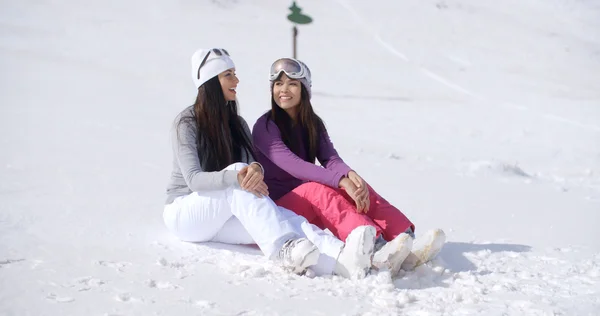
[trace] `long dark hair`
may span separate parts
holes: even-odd
[[[177,127],[178,132],[180,124],[192,124],[196,131],[196,144],[201,165],[204,171],[219,171],[235,162],[241,162],[243,150],[245,152],[248,164],[250,158],[255,158],[251,141],[245,132],[238,113],[236,101],[226,101],[217,75],[201,85],[198,89],[196,100],[189,114],[182,115]]]
[[[307,90],[301,82],[301,99],[296,123],[300,125],[302,132],[302,137],[309,140],[304,149],[308,156],[307,162],[314,163],[317,156],[321,137],[326,130],[322,119],[314,112]],[[280,130],[283,141],[288,148],[298,156],[301,146],[296,137],[292,137],[292,133],[294,125],[292,118],[281,108],[277,104],[271,94],[271,111],[268,119],[273,120]]]

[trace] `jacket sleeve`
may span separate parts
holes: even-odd
[[[172,140],[174,153],[184,179],[188,187],[194,192],[225,189],[230,186],[234,186],[239,187],[236,170],[225,170],[210,172],[203,171],[201,164],[196,142],[196,135],[195,128],[189,123],[183,122],[180,124],[176,123],[175,127],[172,130]]]
[[[311,181],[320,183],[334,188],[338,187],[340,179],[344,176],[342,173],[326,169],[304,160],[299,157],[290,150],[285,144],[282,139],[280,131],[277,126],[273,121],[269,120],[266,126],[264,119],[259,121],[254,125],[253,134],[255,147],[274,164],[294,177],[306,181]]]
[[[326,130],[322,134],[320,141],[319,148],[317,155],[317,158],[321,164],[327,169],[336,172],[340,173],[346,176],[352,170],[341,158],[335,148]]]

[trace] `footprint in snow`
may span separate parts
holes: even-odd
[[[164,244],[157,241],[155,243],[154,241],[151,245],[158,248],[165,250],[170,250],[170,247]]]
[[[154,280],[151,279],[146,281],[146,285],[151,288],[156,288],[162,290],[168,290],[181,289],[181,287],[175,284],[173,284],[169,282],[158,282]]]
[[[106,283],[103,280],[94,278],[90,276],[87,277],[84,277],[76,279],[74,283],[79,287],[78,291],[87,291],[92,289],[93,288],[98,288]]]
[[[165,267],[169,267],[177,269],[184,268],[185,266],[185,264],[177,261],[169,263],[169,261],[163,257],[162,257],[157,260],[157,264],[162,266]]]
[[[124,269],[127,267],[132,265],[132,264],[127,262],[123,262],[105,261],[101,260],[96,262],[99,265],[115,269],[116,270],[119,272],[124,272]]]
[[[208,301],[199,300],[192,303],[196,306],[200,308],[207,309],[213,309],[216,305],[216,303]]]
[[[154,304],[155,302],[154,300],[150,299],[149,301],[143,298],[140,298],[132,296],[132,294],[127,292],[122,292],[124,293],[120,293],[115,296],[115,300],[120,302],[127,303],[147,303]]]
[[[57,302],[58,303],[69,303],[75,301],[75,299],[71,297],[61,297],[54,293],[49,293],[46,297],[46,299]]]

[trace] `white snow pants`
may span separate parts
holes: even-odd
[[[223,190],[196,192],[176,198],[171,204],[165,206],[163,217],[166,227],[181,240],[192,242],[205,242],[209,241],[233,244],[257,244],[263,253],[270,259],[275,259],[280,249],[287,240],[302,237],[306,237],[318,248],[321,253],[318,263],[310,268],[318,275],[324,275],[333,274],[337,258],[344,244],[342,241],[311,224],[304,218],[287,209],[278,206],[268,197],[259,198],[251,193],[235,187],[230,187]],[[243,162],[227,166],[226,170],[239,170],[246,166]]]

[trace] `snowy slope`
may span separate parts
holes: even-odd
[[[359,0],[302,1],[298,3],[315,23],[300,27],[299,55],[313,70],[313,104],[327,124],[337,148],[346,161],[417,224],[417,234],[436,226],[447,230],[448,244],[435,262],[392,281],[384,272],[355,283],[335,277],[311,279],[287,275],[252,247],[182,243],[170,236],[162,224],[161,213],[171,160],[168,130],[176,113],[193,101],[195,94],[189,75],[189,57],[197,47],[226,47],[234,57],[241,82],[238,89],[242,115],[251,123],[270,106],[266,74],[271,61],[291,53],[291,27],[285,18],[290,3],[279,1],[108,1],[96,2],[25,0],[0,3],[0,315],[417,315],[597,315],[600,310],[600,88],[600,6],[594,1],[575,0],[479,1],[384,0],[375,6]]]

